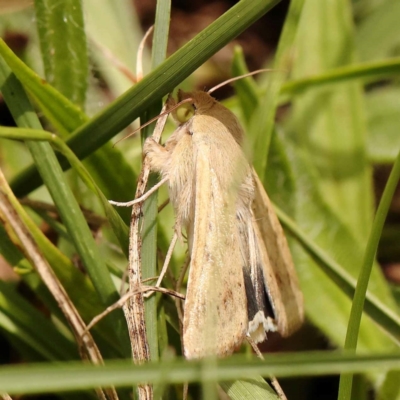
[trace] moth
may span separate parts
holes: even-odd
[[[258,344],[266,339],[266,332],[276,331],[285,337],[297,330],[303,321],[303,300],[287,242],[267,195],[255,172],[249,163],[243,151],[244,131],[235,115],[206,92],[198,91],[187,93],[179,90],[177,102],[188,101],[171,112],[178,126],[163,147],[151,138],[146,139],[143,150],[149,161],[150,168],[167,180],[170,198],[175,212],[175,232],[179,235],[186,233],[190,258],[190,263],[183,321],[183,346],[185,358],[192,359],[213,355],[220,357],[227,356],[240,346],[247,334]],[[170,97],[167,107],[171,108],[179,104]]]

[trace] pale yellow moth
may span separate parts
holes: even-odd
[[[249,163],[242,149],[244,133],[238,120],[232,112],[218,102],[208,93],[199,91],[187,93],[179,91],[178,100],[193,99],[172,111],[173,118],[180,124],[163,146],[149,138],[144,144],[144,153],[148,158],[152,170],[158,172],[168,183],[170,198],[175,211],[175,233],[186,232],[191,260],[184,308],[183,331],[183,346],[185,356],[190,359],[211,355],[224,356],[231,354],[249,334],[256,343],[265,341],[267,331],[277,331],[283,336],[288,336],[300,326],[303,320],[303,300],[287,242],[264,188]],[[169,107],[177,103],[169,98]],[[212,336],[206,327],[213,326]]]

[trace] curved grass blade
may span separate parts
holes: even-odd
[[[149,73],[145,78],[113,102],[105,109],[75,131],[68,144],[79,158],[84,158],[106,143],[110,139],[127,126],[158,100],[168,93],[191,73],[232,39],[237,36],[279,2],[279,0],[242,0],[234,6],[185,45],[154,70]],[[18,195],[23,195],[40,185],[37,172],[31,168],[21,174],[14,182],[12,186]],[[3,54],[4,47],[0,43],[0,54]]]
[[[356,290],[354,294],[345,343],[345,349],[350,350],[355,350],[357,345],[362,313],[366,298],[366,294],[377,249],[387,214],[400,177],[400,151],[393,167],[377,210],[376,214],[366,248],[362,265],[357,282]],[[340,381],[338,399],[343,400],[351,398],[353,375],[342,375]]]

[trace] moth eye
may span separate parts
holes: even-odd
[[[183,123],[188,121],[189,119],[193,117],[195,113],[195,106],[189,103],[184,103],[178,108],[176,112],[176,116],[179,122]]]

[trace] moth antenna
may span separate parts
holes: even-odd
[[[96,46],[109,61],[123,74],[133,83],[137,83],[137,78],[133,72],[120,60],[112,53],[112,51],[93,38],[91,38],[92,43]]]
[[[207,93],[211,94],[211,93],[225,85],[238,80],[254,75],[258,74],[262,72],[268,72],[275,71],[277,70],[269,69],[258,69],[260,70],[256,70],[233,78],[231,78],[215,86],[209,90],[208,91]]]
[[[132,132],[126,136],[120,139],[116,142],[114,143],[113,147],[117,145],[120,142],[132,136],[143,128],[149,125],[164,115],[169,113],[182,105],[182,104],[187,103],[193,101],[193,99],[192,98],[188,98],[184,100],[183,100],[164,112],[161,113],[136,129]]]
[[[141,41],[138,48],[137,55],[136,74],[137,82],[138,82],[143,79],[144,74],[143,73],[143,56],[144,48],[146,41],[154,29],[154,25],[152,25],[146,32]]]

